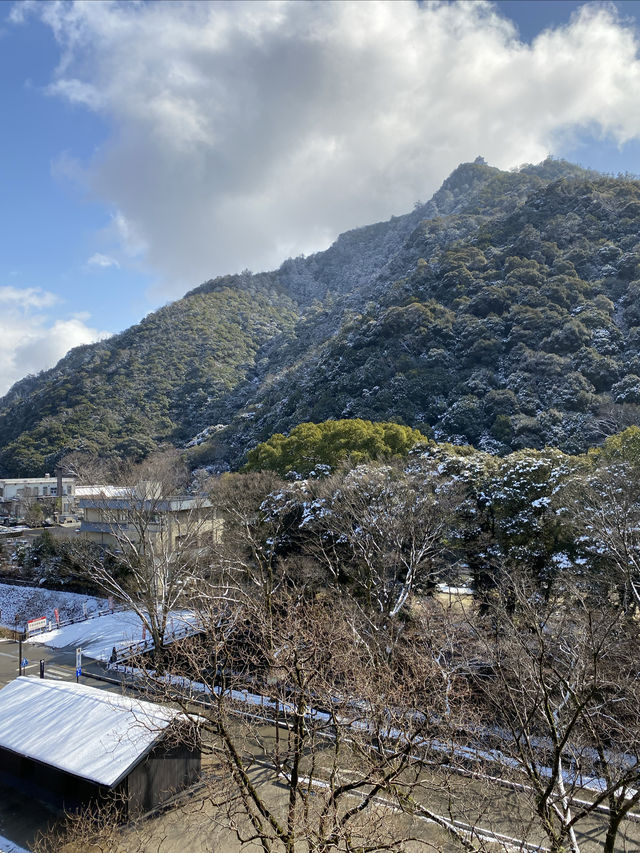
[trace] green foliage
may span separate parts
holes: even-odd
[[[325,585],[346,585],[356,595],[354,584],[364,581],[360,589],[368,608],[380,594],[379,584],[384,584],[385,571],[372,578],[369,570],[380,557],[382,539],[395,539],[381,563],[388,569],[395,559],[404,560],[436,516],[430,513],[413,518],[422,498],[437,511],[438,547],[429,555],[428,580],[419,587],[422,595],[433,589],[438,579],[471,581],[481,595],[515,575],[526,577],[546,599],[557,584],[564,590],[569,576],[579,583],[590,582],[607,567],[596,540],[586,551],[576,533],[583,521],[576,512],[576,498],[587,488],[591,475],[622,470],[619,453],[640,458],[640,429],[632,429],[608,441],[601,452],[572,456],[553,449],[516,451],[501,458],[466,446],[432,442],[415,445],[404,460],[371,462],[337,469],[327,478],[310,477],[303,482],[272,482],[269,495],[260,490],[250,517],[261,519],[263,536],[273,560],[289,559],[297,552],[320,560],[321,565],[307,566],[309,577],[324,578]],[[351,424],[356,432],[381,425],[346,423],[301,425],[288,439],[278,434],[253,452],[256,467],[260,467],[260,457],[283,473],[310,467],[324,434],[331,432],[336,445],[343,425]],[[230,475],[237,494],[245,500],[252,490],[251,474]],[[598,582],[612,589],[616,580],[602,576]],[[324,562],[329,553],[336,564],[329,573]],[[325,544],[319,554],[315,546],[319,532]],[[401,540],[412,542],[405,555]],[[603,457],[605,451],[613,454],[612,461]],[[633,506],[638,506],[636,487]],[[627,478],[637,486],[637,477]]]
[[[632,426],[617,434],[608,438],[600,449],[597,455],[602,459],[608,462],[621,462],[628,463],[640,469],[640,427]]]
[[[506,173],[480,162],[459,165],[429,202],[406,215],[342,234],[328,251],[289,260],[277,272],[223,277],[206,283],[113,339],[73,350],[56,368],[18,383],[0,403],[0,474],[34,476],[52,469],[60,458],[73,451],[137,459],[168,443],[188,447],[193,465],[240,466],[248,448],[302,424],[339,419],[402,423],[440,439],[472,444],[494,453],[553,445],[568,453],[581,452],[623,426],[640,421],[640,295],[640,181],[605,177],[557,159],[546,162]]]
[[[155,313],[122,334],[98,344],[73,350],[57,367],[38,378],[37,402],[22,390],[34,380],[25,380],[14,387],[0,406],[0,468],[13,475],[36,476],[54,467],[57,460],[69,452],[79,450],[140,460],[163,443],[187,440],[209,424],[222,419],[226,397],[244,383],[255,366],[261,348],[276,335],[289,333],[294,319],[292,300],[270,288],[263,290],[229,281],[206,286]]]
[[[347,459],[355,464],[367,460],[375,460],[407,455],[408,451],[419,443],[429,441],[419,430],[392,423],[374,423],[360,419],[328,421],[319,424],[304,423],[293,429],[289,435],[276,434],[249,452],[245,471],[274,470],[283,477],[291,472],[306,477],[319,466],[334,468]]]
[[[258,420],[249,428],[238,423],[239,433],[261,438],[304,422],[343,416],[380,420],[391,418],[426,431],[429,426],[437,438],[466,442],[496,452],[554,444],[568,453],[582,452],[602,439],[603,425],[598,413],[605,408],[617,410],[611,426],[631,415],[630,407],[640,402],[640,320],[636,315],[640,244],[625,211],[640,200],[640,182],[602,177],[554,160],[505,177],[481,164],[468,164],[456,171],[433,199],[454,212],[425,222],[412,236],[411,247],[416,256],[415,269],[392,287],[376,290],[377,309],[350,316],[335,335],[315,346],[279,379],[257,394]],[[517,202],[505,211],[504,191],[508,185]],[[464,196],[471,219],[457,212]],[[492,203],[473,207],[482,193]]]

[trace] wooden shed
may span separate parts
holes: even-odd
[[[19,788],[27,794],[67,810],[74,810],[94,800],[101,800],[116,794],[122,803],[125,817],[146,812],[195,781],[200,774],[201,756],[198,746],[178,740],[175,735],[183,719],[179,711],[81,684],[20,676],[0,691],[0,781]]]

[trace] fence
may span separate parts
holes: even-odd
[[[149,638],[138,642],[118,647],[114,646],[115,656],[110,658],[107,669],[111,669],[116,667],[126,661],[130,660],[138,655],[146,653],[154,648],[153,639]],[[164,637],[164,646],[169,645],[175,641],[200,633],[201,629],[199,626],[186,622],[181,622],[177,629],[174,625],[171,630],[166,631]]]

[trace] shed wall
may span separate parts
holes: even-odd
[[[148,811],[166,801],[175,793],[196,781],[200,774],[201,766],[201,751],[181,744],[169,747],[161,742],[114,788],[105,787],[28,757],[0,747],[0,782],[20,790],[26,795],[48,803],[58,809],[73,811],[86,805],[90,801],[109,799],[115,794],[122,800],[123,817],[132,817]]]
[[[159,743],[150,754],[131,771],[127,779],[129,811],[130,816],[146,812],[164,802],[178,791],[193,783],[199,777],[201,768],[201,755],[199,750],[192,749],[185,745],[177,745],[169,747]]]
[[[48,803],[59,809],[73,810],[90,800],[108,795],[109,790],[90,781],[70,774],[51,766],[0,747],[0,779],[3,783],[19,789],[26,795]]]

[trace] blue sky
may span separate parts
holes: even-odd
[[[538,0],[445,3],[389,2],[225,2],[211,3],[29,2],[0,4],[0,177],[2,186],[0,276],[0,394],[22,376],[52,366],[68,348],[122,330],[159,306],[216,274],[276,267],[284,258],[325,248],[340,231],[407,211],[417,199],[426,200],[459,162],[481,156],[504,169],[554,154],[606,172],[640,172],[640,66],[637,48],[640,1],[610,4]]]

